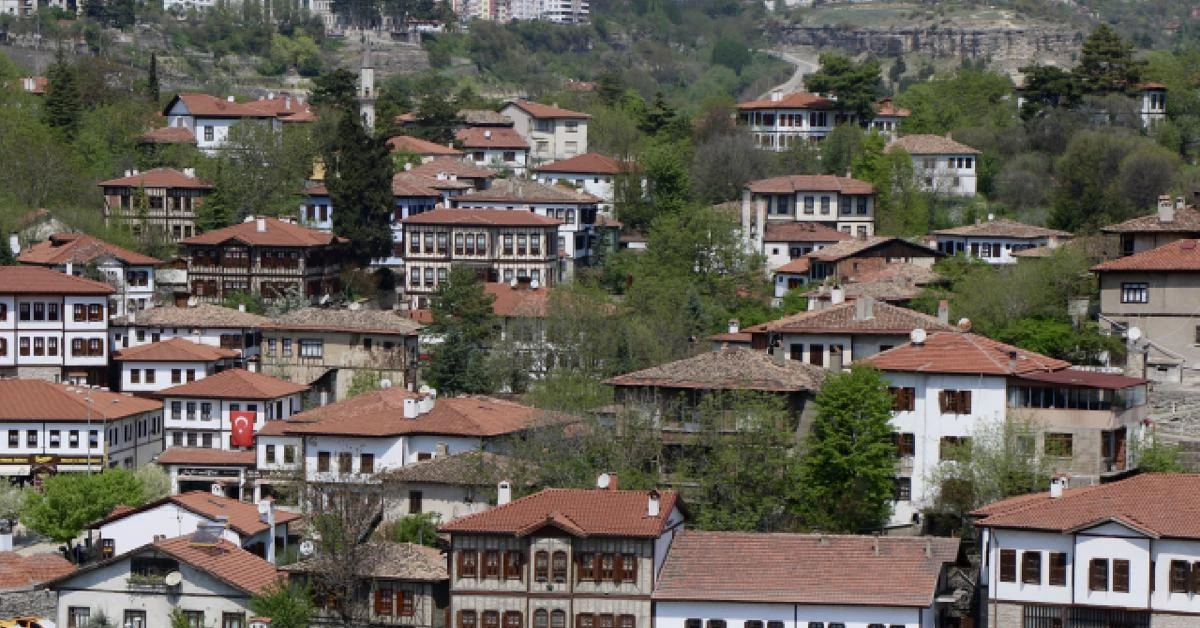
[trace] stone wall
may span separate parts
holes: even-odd
[[[0,618],[8,618],[20,616],[33,616],[49,618],[55,618],[57,599],[57,593],[44,590],[36,591],[22,591],[6,592],[0,596]]]
[[[1026,61],[1049,56],[1058,56],[1077,52],[1084,36],[1082,32],[1065,28],[950,28],[937,26],[878,29],[842,26],[791,24],[780,29],[778,43],[788,46],[811,46],[818,49],[839,48],[858,54],[868,52],[883,56],[895,56],[906,53],[920,53],[938,57]]]

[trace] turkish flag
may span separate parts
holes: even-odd
[[[240,410],[230,412],[231,426],[232,430],[231,437],[231,447],[237,447],[252,448],[254,445],[254,425],[256,417],[256,412]]]

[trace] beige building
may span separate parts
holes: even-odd
[[[587,139],[589,114],[560,108],[556,105],[546,105],[523,100],[514,100],[501,108],[500,113],[513,120],[515,131],[528,142],[530,150],[530,161],[535,165],[568,158],[588,153]]]
[[[1101,232],[1119,235],[1121,255],[1127,256],[1143,252],[1185,238],[1193,238],[1200,237],[1200,212],[1193,207],[1185,204],[1183,197],[1177,197],[1174,201],[1168,196],[1159,196],[1156,213],[1131,219],[1120,223],[1103,227]]]
[[[421,325],[392,311],[306,308],[290,312],[264,325],[262,329],[261,364],[264,373],[286,380],[310,385],[314,391],[332,401],[345,398],[355,374],[363,370],[372,371],[402,387],[417,380],[417,335]]]
[[[790,175],[752,181],[745,185],[741,198],[740,215],[743,235],[751,252],[767,254],[764,244],[769,229],[796,223],[815,223],[857,237],[873,236],[875,229],[875,187],[869,183],[851,178],[829,175]]]
[[[212,189],[212,185],[195,177],[194,170],[189,168],[182,171],[166,168],[157,168],[145,172],[127,171],[125,176],[100,182],[105,201],[103,215],[107,224],[118,222],[130,225],[135,234],[148,230],[156,231],[174,242],[196,235],[195,212]]]

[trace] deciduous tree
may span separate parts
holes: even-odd
[[[42,493],[32,492],[27,493],[22,507],[21,520],[29,528],[58,542],[65,542],[74,539],[87,524],[105,516],[117,505],[140,506],[145,502],[142,484],[132,472],[120,469],[110,469],[90,474],[62,474],[47,478]]]
[[[306,586],[280,580],[254,595],[250,601],[250,607],[255,615],[270,618],[272,628],[308,628],[315,611],[312,599],[312,591]]]

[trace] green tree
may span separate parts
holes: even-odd
[[[1080,62],[1073,71],[1088,93],[1132,92],[1140,81],[1143,63],[1133,60],[1133,46],[1125,41],[1108,24],[1100,24],[1084,41],[1081,47]]]
[[[460,120],[458,115],[459,105],[446,94],[437,92],[429,92],[420,100],[417,111],[417,120],[413,134],[430,141],[445,144],[455,140],[454,131]]]
[[[92,474],[62,474],[47,478],[42,493],[32,492],[27,493],[22,508],[21,521],[31,529],[59,543],[73,540],[87,524],[105,516],[116,506],[121,505],[136,507],[142,505],[145,500],[141,483],[133,473],[122,469],[110,469]]]
[[[247,312],[261,315],[266,313],[266,308],[261,293],[253,293],[246,291],[236,290],[227,294],[222,304],[225,308],[238,309],[243,306]]]
[[[901,123],[904,133],[925,133],[941,135],[963,127],[1011,128],[1017,124],[1017,116],[1012,102],[1013,84],[1009,78],[1001,74],[977,70],[960,69],[952,73],[938,75],[929,80],[913,84],[896,97],[896,103],[911,110],[912,114]]]
[[[440,284],[431,304],[432,322],[428,330],[442,337],[442,341],[433,354],[427,378],[438,390],[450,396],[462,393],[474,393],[489,392],[492,388],[487,367],[487,352],[498,335],[498,328],[492,306],[494,298],[485,291],[483,284],[471,268],[457,265],[452,268],[447,281]]]
[[[150,59],[146,87],[146,98],[152,105],[158,107],[161,100],[160,85],[158,75],[158,66],[156,53],[152,52]]]
[[[883,95],[880,63],[874,59],[857,62],[843,55],[832,53],[823,53],[819,57],[820,66],[817,72],[805,76],[805,86],[809,91],[837,95],[839,106],[849,111],[854,112],[860,125],[866,125],[874,117],[876,101]]]
[[[270,618],[272,628],[307,628],[316,612],[312,600],[312,594],[308,587],[300,584],[290,583],[282,579],[255,594],[250,601],[250,607],[255,615]]]
[[[144,501],[153,501],[170,495],[171,481],[169,476],[158,464],[148,463],[138,467],[135,472],[135,476],[142,487]]]
[[[60,49],[56,56],[54,63],[47,72],[48,84],[44,98],[43,116],[47,125],[56,130],[66,139],[73,139],[77,130],[83,109],[82,97],[80,93],[75,68],[67,59],[64,52]]]
[[[897,462],[896,451],[891,439],[892,428],[890,422],[893,401],[885,381],[877,370],[856,364],[849,372],[829,375],[815,399],[816,411],[811,433],[805,441],[802,463],[804,481],[808,491],[811,511],[807,513],[809,526],[832,532],[849,533],[881,529],[890,515],[894,476]]]
[[[239,222],[249,216],[294,216],[303,199],[304,183],[311,171],[316,150],[307,125],[284,125],[283,131],[276,131],[265,125],[248,122],[233,125],[219,155],[201,162],[199,170],[201,178],[212,183],[214,191],[197,209],[197,219],[202,229],[211,230]]]
[[[437,514],[429,512],[406,515],[388,527],[384,536],[387,540],[400,543],[409,543],[423,545],[431,547],[438,547],[440,543],[438,532]]]
[[[193,625],[189,617],[185,614],[183,610],[179,608],[173,608],[168,617],[170,628],[189,628]]]
[[[1182,460],[1182,446],[1178,443],[1165,442],[1153,429],[1147,429],[1140,438],[1133,440],[1131,448],[1131,458],[1139,471],[1146,472],[1179,473],[1189,471],[1185,467]]]
[[[856,125],[842,124],[836,127],[820,145],[822,167],[825,173],[842,176],[851,171],[854,164],[861,156],[864,150],[864,141],[865,135],[861,127]]]
[[[1129,218],[1134,214],[1134,209],[1121,197],[1119,186],[1122,162],[1139,148],[1154,145],[1152,140],[1131,134],[1106,130],[1085,130],[1075,134],[1061,157],[1055,162],[1055,174],[1059,185],[1055,190],[1050,218],[1051,226],[1072,231],[1097,229],[1101,226]]]
[[[1013,496],[1045,490],[1050,481],[1050,466],[1047,460],[1039,455],[1036,445],[1038,426],[1022,418],[1009,419],[977,427],[967,441],[947,450],[945,457],[926,480],[933,492],[931,513],[950,515],[958,521],[970,511],[989,503]]]
[[[370,369],[356,369],[353,375],[347,393],[347,398],[351,398],[360,394],[380,389],[380,383],[382,379],[382,375],[378,370]]]
[[[12,483],[7,481],[0,481],[0,522],[9,521],[15,522],[19,517],[25,493],[23,489]]]
[[[1049,108],[1072,108],[1078,105],[1083,95],[1083,84],[1075,73],[1053,66],[1034,65],[1020,69],[1025,76],[1024,101],[1021,107],[1021,117],[1027,120],[1037,116]]]
[[[347,111],[356,112],[358,107],[357,102],[357,77],[351,72],[341,67],[333,71],[322,74],[314,79],[312,94],[310,101],[312,105],[320,107],[327,107],[339,110],[343,112]]]
[[[329,191],[331,204],[335,209],[333,215],[333,229],[336,234],[350,240],[347,258],[365,267],[375,258],[386,257],[392,252],[393,238],[390,226],[393,212],[393,200],[392,185],[393,169],[389,148],[384,137],[372,137],[368,135],[356,111],[344,111],[338,127],[338,138],[333,148],[324,158],[327,165],[326,184]]]
[[[721,37],[714,45],[711,57],[712,64],[728,67],[736,73],[741,74],[743,68],[750,64],[753,58],[750,51],[742,40],[728,37]]]

